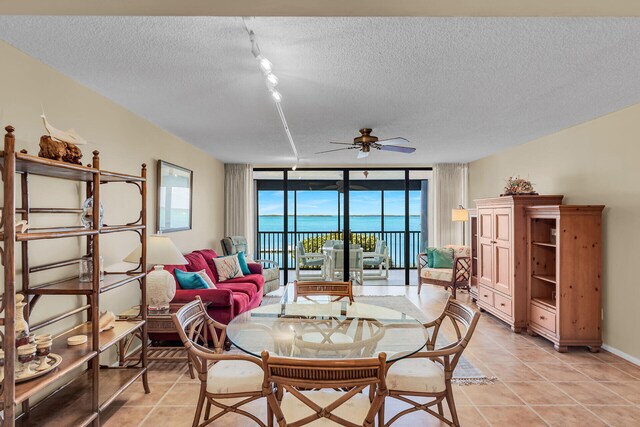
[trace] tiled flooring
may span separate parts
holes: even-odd
[[[469,347],[465,354],[478,368],[500,379],[492,385],[456,386],[454,392],[462,426],[566,426],[640,426],[640,368],[606,352],[591,354],[585,349],[573,350],[565,355],[555,352],[551,344],[544,339],[514,334],[500,322],[488,315],[483,315]],[[191,426],[199,385],[197,380],[191,380],[182,365],[154,366],[149,373],[152,393],[144,396],[141,386],[134,385],[111,406],[110,412],[103,417],[103,426]],[[377,286],[365,286],[357,288],[357,295],[405,295],[432,318],[439,312],[446,295],[440,289],[424,286],[420,296],[415,287]],[[414,413],[401,419],[393,426],[428,427],[444,425],[425,413]],[[229,413],[212,425],[227,427],[254,426],[253,422]],[[387,417],[391,416],[406,406],[394,401],[387,401]],[[262,400],[250,408],[252,412],[264,418],[266,413],[265,404]],[[466,293],[458,299],[468,299]]]

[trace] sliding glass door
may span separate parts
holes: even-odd
[[[411,275],[417,254],[427,242],[427,202],[429,170],[387,169],[360,170],[356,169],[275,170],[259,169],[254,172],[257,205],[256,220],[257,225],[256,252],[258,258],[277,260],[283,270],[282,278],[290,282],[298,278],[305,280],[336,280],[354,278],[358,283],[404,285],[417,282]]]

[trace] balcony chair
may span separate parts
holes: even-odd
[[[305,250],[303,241],[298,241],[296,245],[296,280],[300,281],[309,280],[324,279],[325,275],[325,255],[322,253],[307,253]],[[314,269],[302,275],[301,269],[307,269],[309,268]],[[317,267],[321,268],[319,272],[314,271]]]
[[[460,426],[454,400],[451,381],[457,364],[464,350],[467,346],[472,336],[480,316],[479,312],[468,306],[464,305],[450,297],[443,311],[437,319],[431,322],[424,324],[425,328],[434,328],[426,344],[427,350],[393,362],[389,365],[387,372],[387,380],[389,391],[389,398],[394,398],[413,406],[398,413],[385,424],[384,420],[384,408],[381,409],[379,425],[387,427],[403,416],[416,411],[423,410],[449,426]],[[438,332],[448,318],[451,322],[457,336],[457,340],[439,349],[435,349]],[[443,403],[445,399],[451,415],[451,420],[446,419],[443,410]],[[411,398],[418,398],[421,402],[417,402]],[[432,407],[437,405],[437,413]]]
[[[280,286],[280,271],[278,263],[276,261],[268,260],[252,260],[248,246],[247,239],[243,236],[230,236],[221,240],[221,245],[225,256],[236,254],[243,251],[248,262],[254,262],[263,264],[262,274],[264,278],[263,296],[278,289]],[[267,269],[266,265],[271,265]]]
[[[386,356],[383,352],[377,357],[371,358],[331,360],[294,358],[273,356],[265,351],[262,355],[263,367],[265,374],[264,388],[269,408],[275,417],[278,427],[313,425],[325,426],[330,425],[374,427],[376,417],[383,405],[386,392],[385,374],[386,364]],[[370,387],[370,394],[362,393],[366,387]]]
[[[451,286],[453,298],[456,298],[456,290],[461,289],[470,290],[471,259],[470,255],[471,251],[470,247],[457,245],[448,245],[444,247],[453,249],[454,253],[453,269],[443,268],[432,268],[428,267],[427,258],[427,253],[419,253],[417,257],[418,290],[420,294],[422,283],[442,286],[447,290]]]
[[[336,244],[332,250],[328,251],[329,274],[328,275],[329,280],[346,280],[344,277],[344,244]],[[363,256],[364,252],[361,246],[357,244],[349,244],[349,276],[352,276],[356,283],[362,285],[363,283],[363,270],[364,272]]]
[[[388,279],[389,275],[390,260],[387,246],[385,240],[377,240],[374,252],[367,252],[363,253],[363,263],[365,268],[369,267],[378,268],[378,275],[365,275],[364,279],[377,278]],[[384,274],[382,273],[384,268]]]
[[[246,404],[264,397],[264,373],[260,360],[254,357],[237,354],[223,353],[223,345],[226,335],[226,325],[217,322],[208,316],[199,296],[195,300],[185,305],[172,315],[174,324],[192,362],[198,374],[201,385],[192,427],[205,427],[227,413],[236,413],[249,418],[262,427],[266,427],[262,420],[240,408]],[[208,335],[215,345],[213,350],[198,344],[199,338],[203,336],[205,342]],[[212,405],[222,410],[210,418]],[[203,423],[199,423],[205,401],[206,405]],[[272,418],[270,408],[267,417]]]

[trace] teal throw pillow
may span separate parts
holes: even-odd
[[[433,251],[433,264],[432,268],[444,268],[449,269],[453,268],[454,260],[454,250],[450,248],[438,248]]]
[[[238,255],[238,261],[240,265],[240,267],[244,275],[248,275],[252,274],[250,270],[249,269],[246,259],[245,254],[243,251],[239,251],[237,255]]]
[[[174,271],[179,284],[182,289],[191,289],[189,290],[198,289],[207,289],[209,288],[207,284],[204,280],[198,273],[194,272],[186,272],[176,269]]]
[[[433,268],[433,252],[437,249],[433,247],[429,247],[426,249],[427,261],[427,267],[429,268]]]

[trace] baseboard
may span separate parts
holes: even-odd
[[[603,344],[602,347],[603,349],[620,357],[631,363],[636,364],[634,365],[640,366],[640,358],[632,356],[606,344]]]

